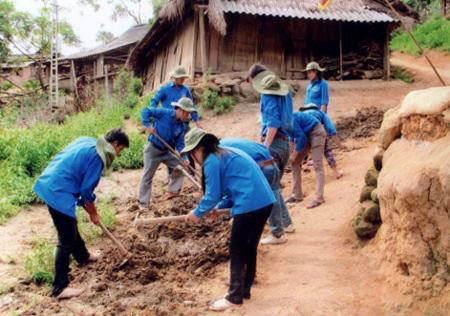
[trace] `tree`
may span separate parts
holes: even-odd
[[[106,31],[102,31],[104,30],[100,31],[99,31],[96,36],[96,40],[101,42],[104,44],[106,44],[112,41],[114,38],[115,37],[113,33]]]
[[[156,20],[158,16],[158,15],[162,8],[165,4],[166,0],[152,0],[152,7],[153,15],[149,22],[151,23],[149,24],[153,24]]]
[[[41,84],[41,88],[45,89],[41,71],[42,65],[50,56],[50,47],[52,32],[52,27],[51,18],[52,8],[48,5],[47,1],[43,1],[44,6],[36,17],[26,12],[17,11],[13,3],[9,0],[0,0],[0,38],[2,41],[0,56],[0,60],[7,60],[12,50],[18,51],[23,55],[34,61],[38,64],[37,68],[37,78]],[[70,25],[66,20],[61,20],[58,25],[60,38],[65,45],[76,46],[81,42]]]
[[[79,3],[90,6],[96,11],[97,11],[103,6],[107,5],[113,8],[113,11],[111,17],[113,21],[123,18],[131,18],[136,25],[143,24],[148,20],[148,16],[142,13],[142,5],[151,0],[88,0],[79,0]]]

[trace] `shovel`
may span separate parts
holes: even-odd
[[[155,224],[171,222],[180,222],[185,220],[185,215],[181,215],[177,216],[173,216],[154,218],[142,219],[138,219],[138,217],[136,217],[133,223],[134,228],[138,228],[143,225],[151,224]],[[216,211],[217,214],[221,214],[228,213],[230,209],[222,209]]]
[[[129,259],[131,259],[132,256],[130,252],[128,252],[122,244],[101,222],[100,221],[99,225],[103,232],[117,247],[124,256],[126,258],[120,263],[119,268],[122,267],[128,263]]]

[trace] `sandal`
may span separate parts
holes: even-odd
[[[306,206],[307,209],[310,209],[315,208],[319,206],[325,202],[325,200],[319,200],[313,199],[315,200],[311,200]]]
[[[298,199],[293,196],[290,196],[286,201],[285,199],[285,203],[298,203],[303,201],[303,199]]]

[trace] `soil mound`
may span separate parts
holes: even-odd
[[[376,107],[369,107],[358,110],[355,116],[343,118],[337,121],[336,126],[337,131],[340,138],[345,139],[354,138],[352,139],[365,138],[370,137],[376,134],[376,133],[380,127],[383,120],[384,111]]]

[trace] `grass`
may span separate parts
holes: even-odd
[[[100,100],[96,107],[86,112],[79,113],[66,119],[63,125],[48,123],[38,123],[28,128],[22,128],[7,124],[11,121],[16,112],[9,107],[0,110],[0,224],[4,223],[8,218],[17,214],[21,207],[40,200],[32,191],[33,184],[51,160],[53,156],[78,137],[85,136],[97,137],[112,128],[123,126],[125,114],[136,117],[140,111],[138,106],[129,100],[134,99],[140,86],[136,80],[122,80],[130,83],[130,88],[122,87],[120,94],[109,99]],[[130,148],[122,152],[121,156],[115,159],[113,166],[114,170],[123,169],[133,169],[140,168],[143,164],[143,158],[142,151],[146,141],[145,136],[141,135],[135,130],[129,133],[130,139]]]
[[[396,79],[401,80],[409,84],[413,83],[415,80],[414,76],[406,70],[400,67],[394,66],[392,69],[392,77]]]
[[[55,245],[45,239],[38,239],[33,243],[31,253],[26,256],[25,261],[25,270],[31,281],[38,285],[51,284],[54,278],[54,263]],[[102,235],[101,229],[90,222],[88,214],[83,209],[78,209],[78,227],[81,235],[87,244],[92,244],[93,241]],[[109,229],[113,229],[116,222],[116,211],[112,203],[112,197],[106,199],[102,199],[97,203],[97,207],[102,223]]]
[[[433,49],[445,52],[450,52],[450,21],[442,18],[434,17],[422,24],[417,25],[412,32],[414,36],[423,49]],[[407,33],[403,30],[394,31],[390,46],[393,50],[410,54],[416,56],[420,56],[421,54],[419,50]]]

